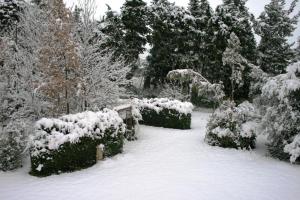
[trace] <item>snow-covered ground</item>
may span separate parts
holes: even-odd
[[[100,162],[91,168],[80,171],[42,178],[31,177],[28,173],[29,165],[15,172],[0,173],[0,200],[85,200],[136,200],[172,200],[177,199],[200,200],[297,200],[300,196],[300,167],[266,157],[264,147],[259,142],[258,149],[250,152],[208,146],[204,141],[206,123],[210,113],[206,111],[193,113],[192,130],[185,131],[141,126],[139,140],[125,144],[125,152],[113,158]]]

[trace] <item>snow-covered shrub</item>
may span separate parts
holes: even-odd
[[[249,64],[249,65],[251,69],[250,76],[251,80],[250,93],[249,95],[253,98],[257,97],[256,96],[261,94],[262,87],[263,87],[268,80],[269,76],[269,75],[262,70],[259,66],[256,66],[252,64]]]
[[[262,89],[262,94],[260,98],[264,99],[264,105],[260,105],[262,117],[262,123],[263,133],[268,135],[270,141],[268,149],[271,155],[282,160],[289,160],[293,163],[300,160],[300,142],[299,144],[300,130],[300,78],[299,74],[300,70],[300,62],[288,66],[287,71],[288,73],[276,76],[269,79]]]
[[[133,104],[140,110],[142,117],[141,123],[146,125],[162,127],[168,128],[185,129],[190,129],[191,123],[191,115],[193,107],[192,103],[187,102],[183,102],[176,100],[172,100],[165,98],[156,98],[152,99],[142,99],[144,100],[134,99]]]
[[[104,110],[96,113],[89,111],[77,114],[64,116],[57,119],[42,119],[37,122],[35,133],[31,139],[31,147],[30,151],[31,159],[31,174],[39,176],[45,176],[50,174],[77,170],[93,165],[96,161],[96,146],[100,145],[100,144],[104,146],[104,156],[112,156],[118,153],[122,152],[123,143],[123,139],[125,131],[125,125],[117,112],[105,108]]]
[[[185,92],[183,87],[177,85],[172,82],[171,82],[164,85],[163,85],[158,96],[158,98],[162,98],[175,99],[182,101],[188,101],[190,98],[189,91],[187,92]]]
[[[0,130],[0,171],[6,171],[13,170],[22,166],[22,154],[24,150],[26,145],[25,140],[25,136],[23,132],[19,132],[20,130],[16,127],[10,127],[10,125],[9,125],[3,129],[3,131]]]
[[[231,101],[224,101],[216,111],[212,115],[208,123],[207,127],[207,131],[205,141],[209,144],[213,146],[218,146],[226,148],[235,148],[250,149],[255,148],[255,139],[256,139],[254,127],[255,127],[255,123],[251,121],[255,114],[255,110],[253,106],[249,102],[245,102],[236,107],[235,103]]]
[[[222,84],[212,84],[199,73],[196,72],[190,69],[177,69],[179,70],[174,70],[169,72],[167,76],[168,80],[172,81],[173,82],[179,82],[181,86],[182,85],[186,86],[188,83],[189,87],[190,100],[195,106],[213,107],[217,106],[223,99],[225,95]]]
[[[208,82],[198,82],[194,84],[193,85],[191,91],[191,101],[194,105],[199,106],[208,107],[212,108],[218,106],[225,96],[225,94],[223,90],[223,85],[221,84],[212,84]]]

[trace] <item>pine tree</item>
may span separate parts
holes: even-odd
[[[70,11],[66,9],[63,0],[54,0],[48,3],[49,10],[51,14],[48,18],[48,30],[44,36],[42,49],[40,51],[39,63],[41,68],[43,68],[44,79],[41,86],[44,95],[51,103],[50,112],[55,116],[64,113],[74,112],[77,106],[76,101],[77,95],[80,88],[80,69],[75,44],[72,40],[71,35],[71,24],[72,20]]]
[[[243,76],[244,71],[246,67],[247,60],[240,55],[241,48],[239,39],[234,32],[232,32],[228,41],[228,45],[226,49],[223,54],[223,64],[231,67],[231,74],[230,78],[231,84],[231,98],[232,102],[234,99],[234,95],[236,88],[238,88],[242,87],[244,83]]]
[[[139,56],[145,49],[145,45],[147,42],[146,36],[149,31],[147,27],[147,4],[142,0],[126,0],[121,10],[121,17],[125,32],[124,39],[126,46],[126,51],[124,56],[126,61],[130,63],[134,63],[138,60]]]
[[[216,45],[216,61],[215,66],[219,67],[218,71],[215,75],[217,79],[223,82],[225,89],[225,93],[230,97],[231,89],[231,83],[230,79],[231,75],[231,68],[227,65],[223,65],[222,60],[223,53],[227,47],[227,43],[231,33],[234,32],[239,39],[241,44],[241,55],[251,63],[255,63],[257,56],[256,48],[256,44],[250,21],[251,16],[246,5],[246,0],[224,0],[222,5],[218,6],[214,18],[214,23],[216,30],[214,41]],[[250,82],[249,73],[251,69],[247,65],[243,75],[244,85],[235,91],[235,96],[237,100],[247,99],[249,94]]]
[[[265,10],[261,14],[255,24],[255,28],[256,32],[262,38],[258,47],[259,53],[259,64],[264,71],[270,74],[275,75],[285,73],[286,66],[291,63],[294,56],[291,46],[288,42],[288,37],[292,36],[292,34],[296,27],[300,13],[292,17],[290,17],[296,6],[298,0],[294,0],[291,5],[289,9],[285,9],[286,4],[286,0],[272,0],[269,4],[265,6]]]
[[[23,4],[24,4],[23,0],[2,0],[4,1],[0,1],[0,36],[7,32],[13,28],[15,28],[19,20],[19,13],[22,9]]]
[[[190,26],[194,29],[191,29],[191,51],[193,55],[193,61],[190,67],[198,71],[204,76],[211,81],[214,81],[215,67],[214,63],[215,61],[215,46],[213,42],[214,30],[212,23],[212,18],[214,14],[207,0],[190,0],[188,8],[191,14],[194,18],[194,23]]]
[[[155,86],[159,84],[164,82],[168,72],[174,69],[182,68],[186,68],[189,66],[190,58],[189,52],[186,47],[187,43],[188,34],[189,30],[187,25],[190,21],[189,16],[185,9],[181,8],[170,2],[166,0],[158,0],[152,2],[150,9],[151,16],[150,22],[150,26],[152,31],[150,39],[150,44],[152,47],[150,51],[150,55],[148,57],[149,67],[148,67],[144,85],[145,87],[149,87],[150,82]]]
[[[126,49],[126,45],[124,41],[124,33],[123,29],[124,29],[120,15],[113,11],[109,5],[107,5],[108,10],[107,8],[106,14],[103,20],[103,21],[100,22],[99,27],[101,34],[102,32],[102,37],[101,49],[107,50],[102,52],[113,52],[113,59],[117,60],[118,59],[122,57],[125,53]]]

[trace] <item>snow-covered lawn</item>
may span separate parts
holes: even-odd
[[[76,172],[50,176],[45,178],[38,178],[28,175],[29,166],[28,164],[22,169],[15,172],[0,173],[0,200],[35,200],[108,200],[112,199],[119,200],[172,200],[176,199],[181,200],[260,200],[296,200],[300,198],[300,167],[266,157],[261,138],[259,140],[258,149],[253,151],[240,151],[209,146],[204,143],[205,127],[210,113],[206,111],[193,113],[192,130],[185,131],[141,126],[139,140],[125,144],[125,152],[113,158],[100,162],[91,168]]]

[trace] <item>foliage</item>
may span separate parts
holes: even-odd
[[[222,5],[218,6],[216,9],[215,15],[213,18],[213,23],[215,27],[216,32],[215,33],[214,41],[217,50],[214,53],[216,54],[215,65],[218,67],[217,72],[215,75],[215,80],[223,82],[225,94],[230,97],[232,91],[230,78],[232,75],[231,67],[228,65],[224,65],[222,61],[223,57],[223,53],[228,46],[228,42],[232,33],[235,33],[240,42],[241,49],[240,50],[240,54],[251,63],[255,64],[257,56],[256,48],[256,44],[250,20],[251,16],[246,5],[246,0],[239,1],[235,0],[224,0]],[[250,83],[249,74],[250,68],[246,65],[244,70],[243,79],[244,83],[242,87],[236,89],[235,99],[239,101],[243,100],[248,98]]]
[[[191,114],[193,107],[191,103],[185,102],[181,102],[177,100],[172,100],[164,98],[159,99],[158,97],[154,99],[145,99],[141,100],[135,98],[133,102],[137,109],[139,109],[142,116],[141,124],[146,124],[146,125],[162,127],[168,128],[183,129],[190,129],[191,123]]]
[[[4,0],[0,1],[0,36],[3,36],[10,32],[8,31],[16,29],[17,25],[19,21],[19,13],[21,12],[24,5],[24,1],[22,0]]]
[[[269,151],[272,156],[284,160],[290,159],[291,163],[299,160],[300,153],[299,148],[299,132],[300,112],[299,108],[300,86],[299,71],[300,73],[300,62],[288,66],[288,73],[269,78],[265,85],[263,87],[259,106],[262,117],[262,133],[268,135],[269,141]]]
[[[34,175],[41,176],[49,175],[53,173],[56,173],[72,171],[93,165],[96,161],[96,146],[101,144],[104,148],[104,156],[112,156],[118,153],[122,152],[123,142],[125,130],[125,125],[117,112],[106,109],[101,112],[94,113],[92,112],[86,112],[73,115],[64,116],[58,119],[42,119],[36,123],[35,135],[31,139],[31,147],[30,152],[32,164],[32,169],[31,173]]]
[[[238,89],[242,87],[244,84],[244,72],[247,64],[247,60],[240,54],[241,48],[240,41],[239,39],[233,31],[230,35],[230,40],[229,38],[227,47],[224,52],[223,55],[222,62],[223,60],[223,65],[227,65],[230,66],[231,70],[231,74],[230,78],[231,84],[231,99],[234,100],[234,96],[236,88]]]
[[[139,54],[143,53],[145,49],[144,45],[148,42],[146,36],[150,30],[147,27],[147,4],[142,0],[126,0],[121,9],[121,19],[124,26],[123,30],[125,31],[124,37],[124,41],[126,45],[126,51],[124,55],[126,61],[130,63],[138,61]]]
[[[182,69],[178,70],[173,70],[169,72],[167,76],[168,80],[175,84],[177,83],[181,86],[185,93],[189,94],[190,98],[190,100],[194,105],[199,106],[210,107],[214,107],[218,105],[223,99],[225,95],[223,91],[223,87],[222,84],[212,84],[205,78],[200,74],[190,69]]]
[[[256,22],[254,27],[256,32],[262,38],[258,47],[259,53],[259,64],[263,70],[263,71],[272,75],[276,75],[285,73],[286,66],[292,62],[294,54],[291,48],[293,46],[288,43],[288,39],[296,28],[300,14],[300,12],[293,16],[289,16],[292,14],[296,7],[298,0],[293,0],[289,8],[285,10],[286,4],[286,0],[272,0],[269,4],[265,6],[265,10],[261,14]]]
[[[245,102],[236,107],[234,102],[230,101],[224,101],[216,111],[212,115],[207,125],[207,131],[205,141],[209,144],[213,146],[219,146],[225,148],[235,148],[250,149],[255,148],[255,141],[256,137],[254,128],[255,124],[251,120],[254,116],[254,108],[249,102]]]

